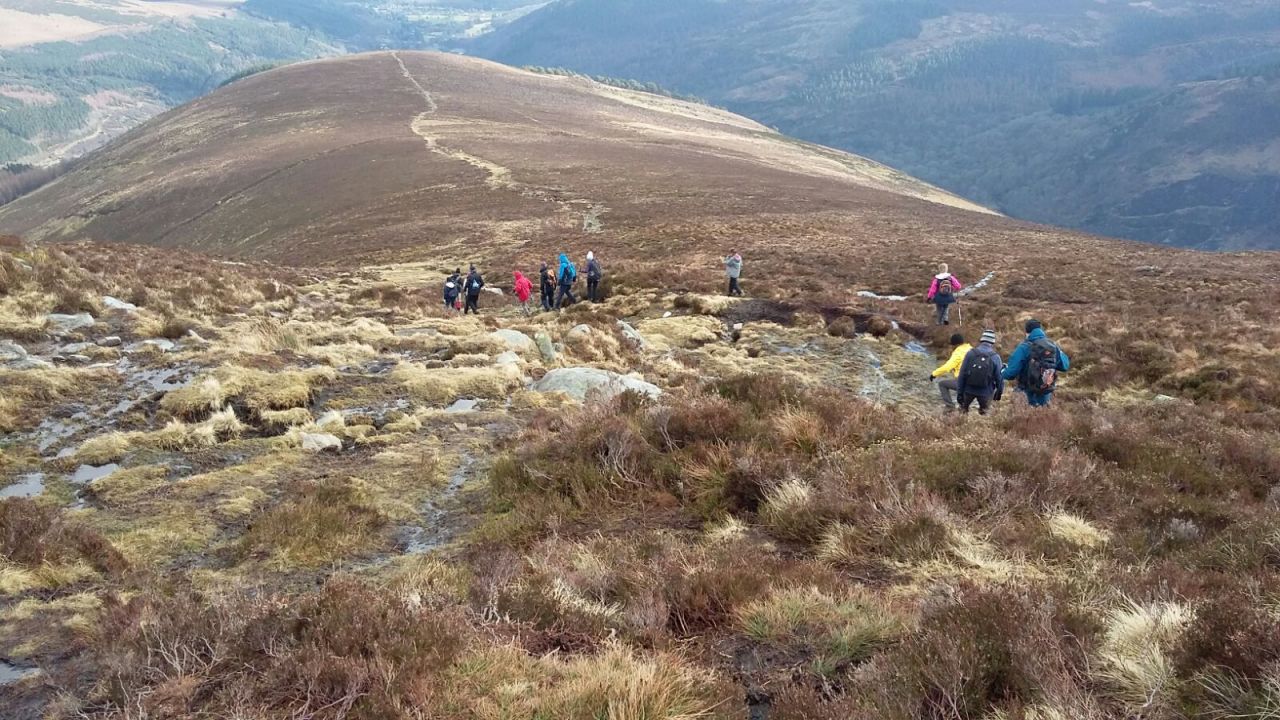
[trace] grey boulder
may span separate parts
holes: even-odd
[[[608,400],[626,391],[633,391],[655,399],[663,393],[657,386],[639,379],[596,368],[582,367],[556,369],[549,372],[541,379],[532,384],[530,390],[542,393],[562,393],[580,402],[592,397],[604,400]]]

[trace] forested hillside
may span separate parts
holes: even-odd
[[[677,92],[694,94],[804,138],[865,154],[1015,216],[1155,242],[1206,248],[1274,247],[1280,244],[1280,220],[1261,209],[1280,198],[1280,31],[1280,6],[1270,2],[1194,3],[1175,1],[1130,4],[973,0],[763,0],[731,4],[702,0],[562,0],[475,41],[472,51],[500,60],[659,83]]]

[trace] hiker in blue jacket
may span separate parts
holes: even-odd
[[[558,290],[555,307],[562,310],[567,297],[569,304],[575,304],[577,300],[572,293],[572,288],[577,279],[577,270],[573,263],[568,259],[567,254],[559,254]]]
[[[1036,407],[1048,407],[1056,387],[1058,375],[1070,370],[1070,360],[1066,353],[1048,339],[1040,321],[1031,318],[1025,325],[1027,337],[1013,352],[1002,374],[1004,380],[1017,380],[1020,388],[1026,395],[1029,405]]]

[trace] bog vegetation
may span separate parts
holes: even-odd
[[[1083,315],[1051,326],[1069,339],[1080,367],[1048,411],[1008,401],[993,418],[959,421],[934,411],[922,379],[932,360],[903,351],[887,312],[916,329],[927,308],[878,304],[848,308],[667,293],[642,272],[611,275],[609,303],[525,320],[506,298],[484,297],[484,320],[444,317],[434,292],[389,285],[377,270],[349,274],[224,263],[173,251],[79,245],[35,249],[10,241],[0,258],[3,339],[46,353],[50,312],[91,312],[96,325],[78,330],[91,361],[3,371],[4,477],[43,473],[44,493],[0,500],[0,659],[40,672],[0,690],[17,717],[494,718],[990,718],[1272,718],[1280,705],[1280,427],[1275,386],[1239,362],[1265,350],[1239,346],[1189,375],[1155,338],[1085,332]],[[525,378],[576,365],[640,372],[666,390],[658,399],[630,392],[578,402],[525,388]],[[1018,285],[998,285],[981,305],[996,324],[1017,304]],[[500,328],[561,341],[554,357],[491,332]],[[72,417],[65,407],[105,408],[133,402],[106,424]],[[1217,334],[1186,335],[1179,352],[1209,353]],[[884,372],[894,394],[868,394],[862,373]],[[45,449],[53,416],[82,425]],[[855,365],[839,348],[878,353],[880,366]],[[470,414],[444,411],[459,396],[482,400]],[[333,437],[341,451],[305,450],[321,435]],[[81,487],[75,475],[115,467]],[[130,302],[136,310],[112,310],[104,295]],[[109,331],[123,344],[95,344]],[[171,351],[146,341],[173,338]]]

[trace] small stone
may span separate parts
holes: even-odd
[[[115,310],[132,313],[137,311],[138,307],[135,305],[111,296],[103,296],[101,300],[103,305],[110,310]]]
[[[122,339],[118,336],[108,336],[98,340],[97,344],[102,347],[119,347],[122,343]]]
[[[469,427],[467,423],[458,422],[453,424],[454,428],[459,431],[466,431]]]
[[[42,358],[32,356],[8,363],[8,367],[15,370],[24,370],[47,369],[54,367],[53,363]]]
[[[209,342],[201,336],[193,329],[187,331],[187,337],[196,342],[202,344],[206,344]]]
[[[49,314],[46,318],[51,330],[56,334],[66,334],[76,330],[93,326],[95,323],[93,316],[88,313],[68,314],[58,314]]]
[[[161,338],[156,338],[143,341],[140,345],[156,347],[163,352],[172,352],[177,346],[173,341]]]
[[[518,365],[522,362],[521,358],[515,351],[507,351],[498,355],[494,360],[494,366]]]
[[[538,348],[545,362],[554,362],[558,356],[557,352],[550,336],[545,332],[538,332],[535,339]]]
[[[89,364],[93,359],[83,354],[72,354],[67,356],[67,360],[72,363],[79,364]]]
[[[1154,403],[1165,404],[1177,402],[1177,398],[1165,394],[1161,394],[1154,397]]]
[[[18,344],[13,342],[0,340],[0,362],[6,363],[23,360],[28,357],[28,353],[25,348]]]
[[[81,354],[90,348],[94,347],[94,343],[84,342],[73,343],[63,346],[57,350],[58,352],[64,354]]]
[[[490,333],[490,337],[502,344],[509,350],[517,352],[529,352],[534,350],[537,346],[534,340],[525,333],[509,329],[500,329]]]
[[[301,436],[301,444],[304,451],[314,452],[333,451],[341,451],[342,447],[342,443],[340,439],[332,434],[324,433],[303,433]]]
[[[617,324],[621,332],[628,342],[638,349],[644,349],[648,344],[643,335],[631,325],[624,321],[619,320]]]

